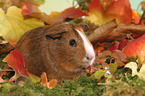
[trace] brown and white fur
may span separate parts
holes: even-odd
[[[40,27],[31,30],[25,33],[21,38],[15,47],[21,51],[24,57],[26,63],[26,67],[30,73],[40,76],[42,72],[46,72],[48,77],[48,79],[59,79],[57,80],[65,79],[69,80],[74,78],[78,76],[81,72],[87,68],[87,66],[92,65],[94,61],[95,57],[95,53],[93,47],[85,35],[83,31],[83,26],[82,28],[79,24],[69,23],[59,23],[49,27],[48,26]]]

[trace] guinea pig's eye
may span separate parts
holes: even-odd
[[[77,42],[73,39],[72,38],[69,42],[70,46],[75,47],[77,47]]]

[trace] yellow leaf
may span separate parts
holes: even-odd
[[[141,68],[139,72],[140,73],[145,74],[145,63]]]
[[[139,72],[137,72],[137,66],[136,62],[130,62],[126,64],[125,67],[127,67],[131,69],[132,69],[132,76],[136,75],[141,79],[145,80],[145,65],[142,66]]]
[[[131,69],[132,71],[132,76],[137,75],[138,74],[137,70],[137,66],[136,62],[130,62],[126,64],[125,67],[127,67]]]
[[[9,7],[6,14],[5,13],[0,7],[0,35],[4,37],[3,38],[9,42],[14,46],[15,46],[15,45],[20,38],[25,32],[29,30],[40,26],[44,26],[44,23],[41,21],[35,18],[28,19],[24,19],[22,13],[21,14],[22,10],[21,9],[14,6],[10,6],[12,7]]]
[[[30,80],[33,80],[31,81],[35,83],[40,81],[40,77],[37,76],[28,72],[28,74],[30,78]]]
[[[143,65],[140,70],[138,75],[139,75],[140,78],[144,80],[145,80],[145,65]]]

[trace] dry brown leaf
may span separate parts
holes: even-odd
[[[3,43],[1,44],[0,45],[0,55],[7,53],[8,53],[15,48],[10,44],[8,43]]]
[[[113,29],[117,26],[116,20],[113,20],[109,22],[105,24],[104,24],[98,28],[94,30],[94,32],[89,35],[88,38],[90,41],[90,42],[94,43],[95,42],[99,42],[108,41],[108,38],[105,38],[109,36],[107,35],[110,35],[110,32],[114,30]],[[111,35],[112,35],[113,34],[111,34]]]
[[[145,33],[145,26],[143,25],[139,25],[131,24],[127,25],[123,24],[118,24],[118,26],[115,20],[113,20],[105,24],[94,30],[94,32],[88,36],[89,40],[94,44],[98,43],[99,42],[110,42],[116,40],[122,40],[122,39],[127,37],[128,34],[135,35],[141,34],[139,35],[141,35]]]

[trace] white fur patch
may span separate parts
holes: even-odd
[[[92,65],[95,59],[95,53],[92,45],[85,35],[86,34],[84,34],[79,30],[75,28],[76,31],[78,32],[82,39],[84,43],[84,47],[86,52],[86,56],[83,61],[86,62],[86,61],[90,64],[88,65]],[[89,60],[87,58],[88,56]]]

